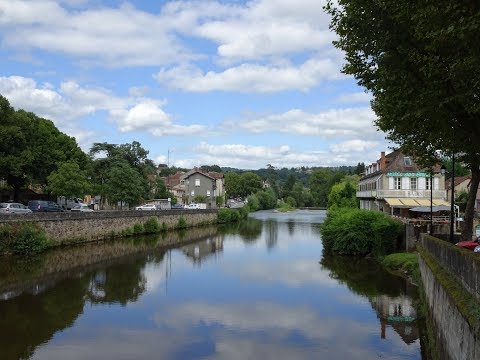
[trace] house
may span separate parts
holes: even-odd
[[[423,169],[416,165],[412,158],[403,154],[398,149],[386,155],[383,151],[379,160],[365,167],[365,171],[359,182],[356,195],[360,202],[360,208],[381,211],[393,215],[405,217],[409,217],[409,209],[420,206],[430,206],[432,198],[432,205],[450,205],[446,198],[445,179],[438,164],[432,169],[432,173],[427,169]]]
[[[458,198],[456,197],[463,192],[468,193],[470,189],[471,179],[471,175],[464,176],[454,177],[454,198]],[[446,185],[445,183],[447,194],[447,199],[451,199],[452,180],[451,178],[446,180]],[[477,190],[475,204],[474,202],[474,207],[477,212],[480,208],[480,185]]]
[[[208,173],[204,173],[197,168],[194,168],[180,177],[180,185],[182,185],[184,190],[184,203],[189,204],[195,202],[205,202],[208,208],[216,208],[216,197],[224,195],[224,178],[223,174],[214,172]]]

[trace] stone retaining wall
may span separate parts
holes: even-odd
[[[72,243],[93,241],[106,239],[121,235],[122,231],[137,224],[143,224],[151,217],[156,217],[160,224],[165,223],[168,229],[174,229],[181,218],[184,218],[188,227],[214,223],[216,222],[218,209],[210,209],[208,210],[179,210],[157,211],[100,211],[89,213],[78,213],[74,212],[56,213],[37,213],[26,215],[12,215],[0,217],[0,224],[22,222],[31,222],[37,224],[46,231],[48,237],[55,241],[58,245]]]
[[[435,328],[435,341],[440,359],[454,359],[463,360],[480,359],[480,340],[478,336],[458,309],[447,292],[443,287],[421,256],[419,256],[419,263],[423,285],[425,291],[429,309]]]
[[[457,278],[470,293],[480,300],[480,254],[468,250],[462,249],[454,245],[423,233],[421,239],[421,244],[440,264],[444,268]]]

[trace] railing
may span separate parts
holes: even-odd
[[[391,216],[392,218],[407,224],[409,223],[420,224],[429,224],[430,220],[429,216],[425,218],[408,218],[392,215]],[[446,224],[450,222],[450,217],[448,216],[433,216],[432,221],[435,224]]]
[[[419,198],[430,199],[430,195],[435,199],[446,199],[446,190],[433,190],[433,193],[429,190],[371,190],[369,191],[357,191],[356,195],[358,199],[359,198]]]

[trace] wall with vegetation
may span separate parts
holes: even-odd
[[[419,263],[422,281],[424,287],[429,313],[435,328],[434,334],[438,357],[442,359],[480,359],[480,307],[478,287],[478,273],[480,262],[478,254],[459,248],[449,243],[422,233],[420,243],[417,248],[420,254]]]
[[[177,228],[180,222],[186,223],[186,227],[190,227],[212,223],[215,223],[217,219],[217,210],[174,210],[170,211],[111,211],[87,213],[51,213],[33,214],[28,216],[0,217],[0,225],[21,222],[34,223],[45,230],[47,237],[52,240],[57,245],[106,239],[121,235],[126,230],[133,227],[136,224],[144,224],[149,218],[153,217],[157,218],[159,224],[165,224],[166,229],[172,229]]]
[[[463,314],[459,310],[456,304],[447,290],[442,285],[435,274],[422,257],[420,257],[419,264],[429,309],[429,312],[436,330],[432,332],[435,336],[436,351],[439,355],[439,359],[480,359],[480,341],[478,333],[470,325]]]
[[[424,234],[421,241],[422,246],[431,254],[432,254],[441,265],[444,268],[457,278],[460,283],[473,295],[480,300],[480,255],[468,250],[462,249],[454,245],[439,239]]]

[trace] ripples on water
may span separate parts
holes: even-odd
[[[421,359],[420,335],[423,325],[415,320],[417,314],[412,304],[417,295],[416,290],[401,279],[386,272],[375,263],[364,259],[322,255],[319,227],[325,216],[325,211],[297,211],[293,213],[257,212],[246,222],[232,226],[196,229],[188,232],[163,235],[171,240],[196,241],[180,248],[167,250],[159,246],[162,237],[138,238],[53,251],[32,261],[23,263],[5,258],[0,267],[0,359],[32,358],[37,359],[322,359]]]

